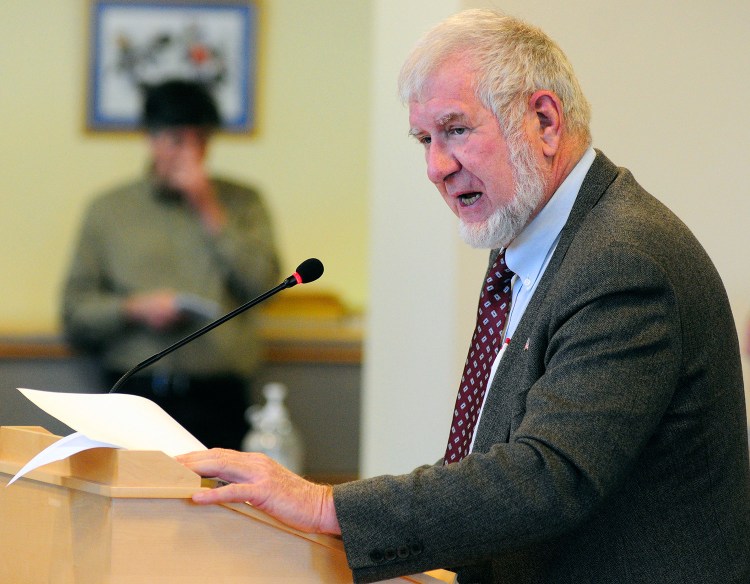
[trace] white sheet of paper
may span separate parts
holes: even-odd
[[[161,408],[152,401],[140,396],[118,393],[75,393],[53,392],[19,388],[22,394],[46,412],[70,427],[93,440],[112,444],[132,450],[161,450],[172,456],[206,448],[199,441]]]
[[[116,445],[95,441],[90,439],[79,432],[74,433],[62,438],[43,450],[31,459],[25,466],[20,469],[8,483],[7,486],[11,485],[19,478],[41,466],[66,458],[84,450],[101,447],[118,448]]]
[[[209,300],[194,294],[180,293],[176,299],[176,307],[186,315],[203,320],[212,320],[221,316],[221,305],[214,301]]]
[[[83,450],[99,447],[120,447],[133,450],[160,450],[171,456],[198,450],[206,450],[205,446],[155,403],[143,397],[127,394],[103,394],[54,392],[17,388],[21,393],[40,408],[78,432],[56,442],[34,457],[7,485],[39,466],[65,458]]]

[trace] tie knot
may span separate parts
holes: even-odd
[[[507,266],[505,262],[505,249],[498,256],[496,260],[491,267],[487,276],[485,287],[485,291],[501,291],[509,285],[514,273]]]

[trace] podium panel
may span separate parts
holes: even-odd
[[[122,584],[136,582],[157,582],[161,584],[250,583],[316,583],[325,584],[352,583],[352,574],[347,565],[342,542],[337,538],[303,533],[287,527],[247,504],[199,506],[192,503],[190,495],[201,487],[201,478],[164,453],[117,450],[104,448],[93,449],[36,469],[6,489],[8,481],[31,457],[59,438],[38,427],[1,427],[0,432],[0,517],[4,526],[0,533],[0,582],[19,584]],[[438,577],[422,574],[390,580],[394,583],[416,582],[426,584],[452,581],[450,573],[435,573]]]

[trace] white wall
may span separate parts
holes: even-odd
[[[744,1],[710,1],[624,0],[617,3],[579,0],[556,3],[540,0],[509,0],[502,2],[415,1],[375,0],[373,23],[374,60],[372,101],[370,328],[365,357],[362,475],[405,471],[439,457],[443,451],[460,370],[469,338],[485,253],[469,250],[458,241],[452,216],[426,178],[420,150],[407,139],[407,112],[395,100],[396,77],[403,58],[423,30],[446,15],[468,6],[491,6],[519,16],[546,30],[568,54],[592,103],[594,143],[616,163],[629,168],[646,188],[668,205],[692,228],[715,262],[725,282],[739,327],[743,330],[750,307],[750,280],[747,259],[750,237],[746,224],[750,214],[748,141],[743,119],[745,98],[750,92],[750,34],[750,3]]]
[[[453,316],[461,286],[457,280],[459,246],[451,215],[426,177],[421,149],[407,137],[409,116],[396,97],[396,80],[401,63],[421,32],[458,9],[461,2],[445,0],[382,0],[373,2],[373,86],[371,125],[371,204],[370,209],[371,253],[368,332],[363,384],[363,416],[361,466],[364,475],[386,472],[406,472],[422,461],[434,461],[442,455],[440,449],[446,438],[455,394],[454,384],[461,366],[456,362],[458,330]]]

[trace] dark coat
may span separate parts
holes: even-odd
[[[518,584],[745,584],[750,581],[750,473],[744,393],[737,336],[725,289],[709,257],[684,224],[636,183],[631,174],[599,153],[587,174],[553,256],[498,368],[478,427],[474,453],[455,466],[427,466],[401,477],[379,477],[335,487],[334,496],[348,559],[359,583],[442,567],[458,570],[461,581]]]

